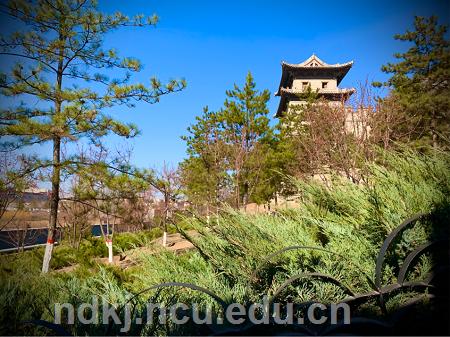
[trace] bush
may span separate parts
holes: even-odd
[[[188,226],[197,230],[200,234],[190,239],[198,250],[179,255],[163,250],[156,254],[141,253],[138,265],[126,271],[120,271],[116,268],[95,266],[89,269],[81,268],[72,273],[39,276],[41,252],[25,253],[1,262],[1,310],[9,315],[16,325],[19,320],[35,317],[50,319],[45,308],[56,302],[68,301],[75,304],[91,300],[93,295],[100,296],[112,303],[124,303],[131,295],[159,283],[177,281],[197,284],[217,294],[227,303],[234,302],[246,304],[260,302],[263,295],[271,295],[291,276],[302,273],[320,273],[332,276],[342,285],[356,293],[371,292],[377,254],[387,234],[403,220],[414,213],[425,212],[433,215],[409,229],[396,241],[386,258],[382,276],[383,285],[395,283],[399,265],[415,247],[435,238],[448,238],[448,225],[450,218],[450,156],[444,152],[427,155],[407,153],[384,153],[384,164],[368,164],[369,176],[365,184],[356,184],[336,175],[328,186],[316,181],[295,181],[299,191],[300,201],[298,207],[279,211],[272,214],[248,215],[232,210],[224,214],[209,228],[200,220],[186,219]],[[280,293],[280,302],[288,300],[294,302],[319,301],[324,303],[343,300],[348,295],[343,287],[307,278],[288,287]],[[178,302],[217,305],[210,297],[198,291],[165,288],[157,292],[144,292],[137,299],[141,306],[149,298],[165,301],[166,305]],[[122,250],[149,242],[162,233],[157,229],[140,233],[123,233],[115,236],[116,246]],[[143,330],[136,326],[132,327],[131,334],[192,334],[198,328],[187,325],[181,331],[178,327],[155,324]],[[407,280],[422,280],[434,264],[434,255],[424,254],[407,275]],[[106,247],[101,239],[85,240],[80,250],[84,257],[105,254]],[[386,306],[388,314],[418,294],[403,292],[388,299]],[[101,334],[105,331],[100,326],[66,327],[76,334]],[[283,248],[295,245],[315,247],[323,250],[298,249],[287,251],[264,263],[264,257]],[[65,248],[61,250],[61,261],[72,261],[73,253]],[[380,310],[374,301],[367,304],[367,313],[376,314]],[[23,315],[15,306],[24,310]],[[8,319],[3,317],[1,323]]]

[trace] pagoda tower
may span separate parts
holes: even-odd
[[[274,95],[281,97],[278,109],[275,116],[279,118],[286,112],[288,112],[293,105],[305,104],[307,102],[298,97],[303,94],[310,88],[312,92],[316,92],[319,98],[323,98],[332,104],[344,104],[351,95],[355,92],[355,88],[342,89],[338,87],[340,83],[352,66],[353,61],[342,64],[328,64],[323,61],[314,54],[303,62],[298,64],[292,64],[282,61],[282,75],[278,90]]]

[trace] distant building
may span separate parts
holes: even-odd
[[[27,203],[35,201],[36,202],[42,202],[44,203],[49,201],[51,193],[51,191],[46,189],[39,188],[31,188],[33,189],[28,189],[21,193],[21,197],[23,201]]]
[[[345,126],[346,130],[360,136],[368,135],[369,129],[364,122],[366,118],[368,110],[364,107],[360,107],[355,111],[352,107],[345,105],[350,96],[357,91],[353,88],[339,88],[339,85],[353,65],[353,61],[348,62],[341,64],[328,64],[323,61],[317,56],[313,55],[303,62],[296,64],[292,64],[282,61],[282,74],[279,86],[275,96],[281,97],[275,117],[281,118],[287,113],[294,111],[300,106],[306,104],[305,95],[303,95],[309,91],[316,93],[317,97],[325,100],[329,105],[344,108],[345,116]]]
[[[49,200],[51,192],[47,190],[43,189],[28,189],[24,191],[17,191],[11,190],[0,192],[0,198],[6,200],[10,200],[8,205],[7,210],[16,210],[19,206],[22,207],[24,206],[26,210],[47,210],[49,207]]]
[[[323,61],[313,54],[310,58],[298,64],[292,64],[282,61],[282,75],[278,89],[275,95],[281,97],[279,105],[275,117],[282,117],[284,113],[289,111],[292,106],[307,103],[298,96],[308,91],[308,88],[317,93],[318,97],[322,97],[332,104],[340,104],[345,103],[350,96],[355,92],[355,88],[342,89],[338,87],[340,83],[352,66],[353,61],[342,64],[328,64]]]

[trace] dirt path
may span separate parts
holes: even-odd
[[[125,269],[137,264],[137,256],[143,253],[155,254],[158,250],[162,249],[162,237],[152,241],[150,246],[136,248],[128,251],[124,254],[114,256],[112,264],[118,266],[123,269]],[[167,235],[167,245],[165,249],[174,252],[178,254],[196,248],[179,233]],[[73,265],[54,270],[57,272],[71,272],[79,265]],[[108,258],[95,258],[94,261],[107,265],[109,265]],[[194,231],[188,231],[189,236],[194,236],[198,233]]]

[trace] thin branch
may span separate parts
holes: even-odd
[[[25,55],[16,53],[8,52],[0,52],[0,55],[4,55],[15,56],[29,59],[37,61],[45,65],[51,69],[55,72],[57,71],[55,68],[46,62],[45,62],[41,59],[29,55]]]

